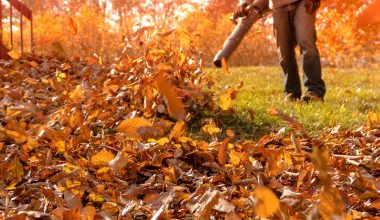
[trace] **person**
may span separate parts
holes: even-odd
[[[271,0],[270,4],[273,10],[273,27],[276,40],[280,63],[284,76],[284,86],[285,100],[290,102],[302,100],[306,102],[315,101],[323,101],[326,90],[325,82],[322,78],[322,72],[319,52],[316,44],[317,38],[315,24],[316,16],[316,12],[320,4],[320,0]],[[303,72],[303,82],[307,92],[302,96],[301,84],[295,50],[297,45],[300,45],[300,50]],[[247,16],[247,11],[245,10],[252,0],[243,0],[238,6],[234,12],[241,17]]]

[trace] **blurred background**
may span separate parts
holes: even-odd
[[[125,42],[134,38],[136,32],[150,28],[163,32],[174,30],[188,31],[191,40],[202,52],[203,59],[206,66],[210,66],[214,55],[231,32],[234,26],[229,18],[237,4],[238,0],[21,0],[33,13],[34,51],[38,54],[70,59],[85,59],[92,56],[100,57],[103,62],[114,62],[120,54]],[[369,12],[371,18],[362,15],[364,11],[375,10],[367,7],[374,1],[366,0],[322,0],[322,5],[317,15],[318,42],[322,59],[323,66],[336,67],[380,68],[380,26]],[[254,65],[277,65],[278,61],[272,27],[272,19],[269,15],[254,25],[254,26],[230,61],[229,66]],[[18,50],[20,43],[20,20],[17,10],[10,11],[10,5],[8,1],[2,0],[3,44],[10,48],[10,13],[12,13],[13,41],[13,50]],[[30,35],[24,34],[24,46],[26,51],[30,50]],[[31,25],[26,19],[22,19],[24,33],[29,33]],[[380,14],[376,7],[375,13]]]

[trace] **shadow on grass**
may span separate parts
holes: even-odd
[[[205,138],[200,131],[202,127],[208,119],[212,119],[221,130],[221,133],[217,137],[221,139],[227,138],[226,131],[229,129],[235,132],[234,140],[258,140],[263,136],[272,132],[276,132],[282,127],[277,119],[270,117],[264,117],[247,112],[243,110],[238,112],[232,113],[212,112],[208,111],[204,111],[200,112],[189,121],[188,125],[188,129],[190,137],[197,139]]]

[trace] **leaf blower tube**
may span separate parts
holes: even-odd
[[[227,61],[232,54],[238,46],[242,40],[245,35],[257,20],[261,18],[265,13],[269,11],[269,0],[256,0],[245,9],[250,12],[247,17],[242,18],[240,22],[237,22],[238,16],[237,18],[234,14],[231,19],[236,25],[233,31],[224,43],[222,49],[218,51],[214,58],[214,65],[219,68],[222,67],[222,60],[223,58]]]

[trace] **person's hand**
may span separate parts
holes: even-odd
[[[234,17],[244,17],[248,15],[250,13],[246,11],[246,8],[250,5],[247,3],[243,3],[238,6],[237,7],[234,12]]]
[[[311,14],[314,14],[320,6],[320,0],[305,0],[305,3],[306,11]]]

